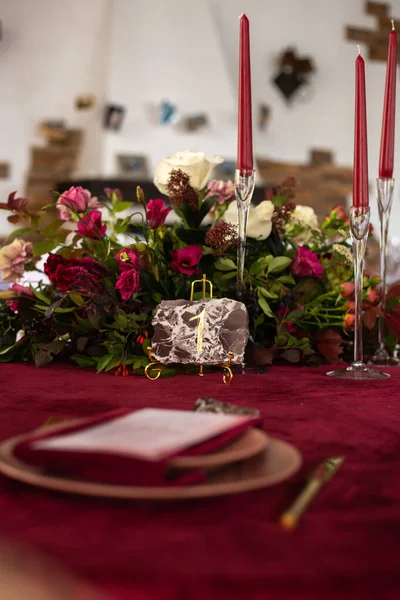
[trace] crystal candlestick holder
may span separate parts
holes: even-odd
[[[239,242],[237,256],[238,261],[237,280],[237,295],[238,299],[243,298],[244,292],[244,271],[246,251],[246,239],[248,218],[255,182],[255,170],[245,171],[237,169],[235,172],[235,180],[234,185],[238,211],[238,226]]]
[[[355,295],[355,321],[354,344],[354,359],[351,365],[346,369],[341,369],[328,372],[327,375],[332,377],[355,380],[372,380],[385,379],[391,375],[367,367],[363,361],[362,320],[362,300],[363,272],[365,251],[368,235],[370,215],[370,211],[369,207],[352,207],[350,211],[350,230],[353,243],[354,265]]]
[[[381,293],[380,306],[380,310],[378,318],[378,346],[370,362],[371,364],[385,366],[398,366],[400,362],[397,357],[391,357],[385,345],[385,314],[386,302],[387,284],[386,280],[387,276],[387,243],[389,219],[393,201],[394,179],[387,179],[377,178],[378,203],[378,207],[380,223],[380,274],[381,282],[380,287]]]

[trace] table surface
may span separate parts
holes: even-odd
[[[104,589],[115,599],[205,600],[235,598],[278,600],[348,598],[399,599],[400,593],[400,370],[390,369],[391,379],[375,382],[348,382],[326,378],[326,368],[274,367],[265,375],[236,375],[230,387],[223,386],[217,373],[205,377],[183,376],[151,382],[139,377],[120,378],[56,365],[40,369],[16,364],[0,366],[0,440],[34,428],[52,416],[84,416],[119,407],[141,408],[146,406],[191,409],[200,395],[260,408],[268,433],[297,445],[305,460],[300,474],[273,488],[213,499],[169,503],[109,501],[63,495],[27,486],[0,476],[0,534],[51,554],[81,577]],[[278,515],[297,495],[311,469],[325,457],[342,454],[347,457],[343,466],[316,498],[297,530],[289,534],[278,527]]]

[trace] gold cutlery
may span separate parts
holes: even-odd
[[[330,480],[340,467],[344,460],[344,456],[330,457],[322,462],[312,474],[307,484],[293,503],[280,517],[280,523],[283,528],[287,530],[291,530],[295,528],[306,509],[324,484]]]

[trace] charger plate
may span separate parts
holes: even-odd
[[[247,459],[258,454],[266,448],[269,442],[269,438],[265,432],[259,429],[254,428],[250,428],[243,433],[240,437],[215,451],[210,454],[178,456],[169,460],[168,463],[169,467],[183,469],[206,469],[222,467],[231,463]]]
[[[245,461],[232,464],[220,470],[210,473],[204,483],[193,486],[159,487],[146,487],[113,485],[63,478],[51,475],[42,470],[19,461],[13,455],[14,446],[25,436],[19,436],[0,443],[0,472],[13,479],[34,486],[71,494],[105,498],[123,499],[164,500],[190,499],[225,495],[259,489],[273,485],[285,480],[298,471],[302,462],[301,454],[294,446],[274,438],[270,438],[267,448],[257,455]]]

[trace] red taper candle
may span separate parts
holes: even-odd
[[[359,54],[356,59],[355,68],[355,118],[354,141],[353,187],[353,207],[367,207],[369,204],[368,163],[367,129],[366,108],[365,68],[365,64],[359,49]]]
[[[390,179],[393,177],[394,157],[395,123],[396,95],[397,57],[397,34],[392,20],[392,30],[389,35],[388,51],[386,79],[381,138],[380,156],[379,163],[379,178],[386,179]]]
[[[252,130],[252,116],[251,83],[250,50],[249,25],[249,21],[246,15],[243,14],[240,19],[240,46],[239,69],[239,86],[238,109],[238,145],[237,168],[243,174],[249,174],[253,169],[253,153]]]

